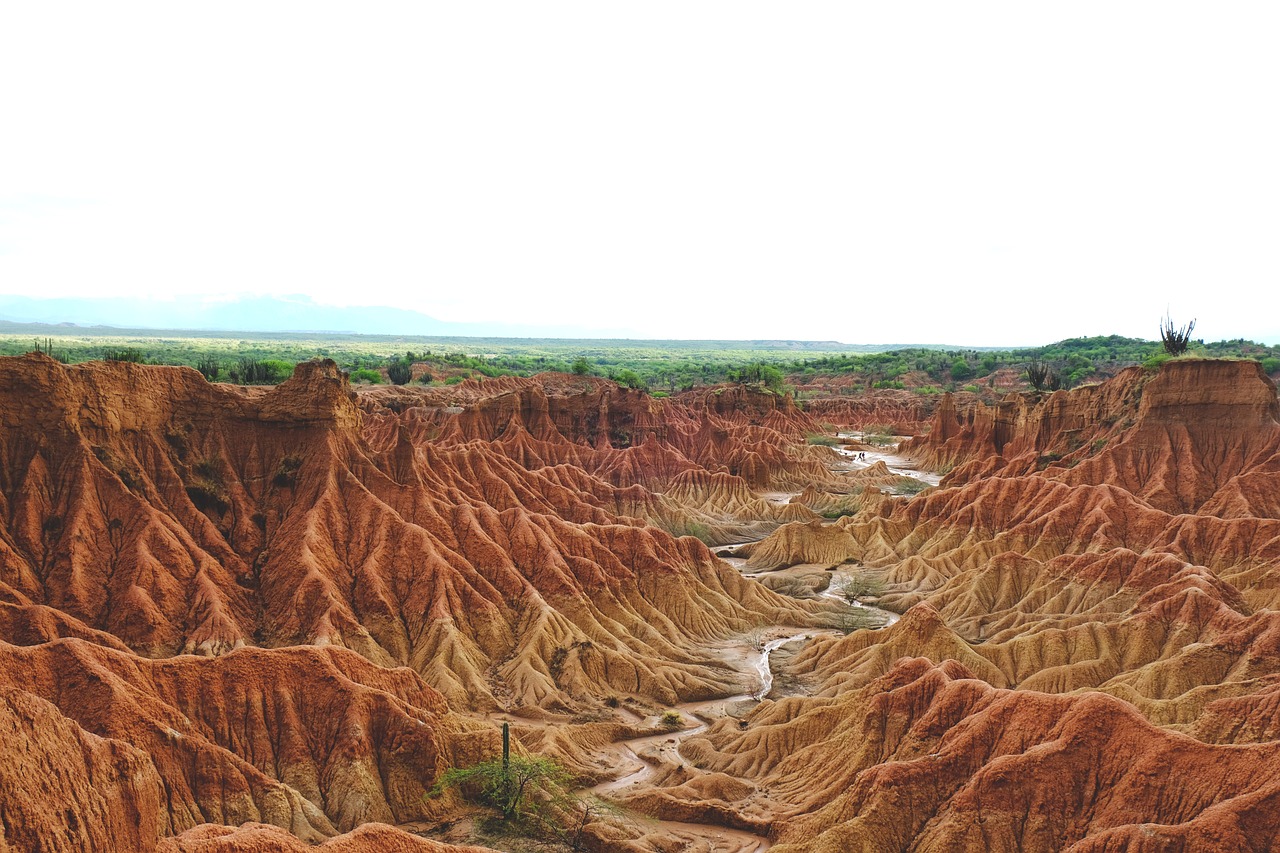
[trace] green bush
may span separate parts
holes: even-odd
[[[857,602],[864,598],[878,598],[884,594],[885,586],[884,581],[880,578],[864,574],[859,574],[849,579],[841,589],[847,601],[851,603]]]
[[[357,383],[380,384],[383,382],[382,374],[375,370],[365,368],[352,371],[350,375],[350,380]]]
[[[812,445],[834,447],[840,444],[840,440],[833,436],[823,434],[815,433],[807,436],[807,444]]]
[[[638,390],[647,390],[647,386],[640,376],[634,371],[629,369],[623,369],[616,372],[613,377],[614,381],[621,386]]]
[[[891,445],[896,443],[896,439],[890,427],[886,425],[876,425],[866,427],[862,436],[862,441],[867,444],[882,447]]]
[[[896,494],[907,495],[915,495],[931,487],[925,481],[913,478],[904,477],[894,486],[893,490]]]
[[[406,359],[394,359],[387,365],[387,376],[394,385],[401,386],[407,384],[410,380],[412,376],[412,367],[411,362]]]
[[[572,373],[580,376],[584,376],[590,373],[591,367],[591,363],[583,356],[578,356],[573,362],[571,368]]]
[[[756,362],[746,365],[739,369],[728,371],[728,380],[744,384],[759,384],[778,393],[782,393],[784,386],[784,375],[778,367],[761,362]]]
[[[660,723],[664,728],[675,729],[682,727],[684,723],[682,716],[679,712],[672,710],[668,710],[661,715]]]
[[[432,790],[432,794],[438,794],[449,788],[457,788],[468,798],[499,810],[505,821],[525,816],[530,808],[530,799],[534,792],[566,786],[572,781],[570,775],[552,759],[540,756],[530,757],[514,755],[507,759],[495,758],[464,768],[451,768],[446,770]]]
[[[232,382],[248,385],[253,384],[278,384],[288,378],[293,373],[294,365],[284,361],[276,360],[261,360],[245,357],[241,357],[229,371],[228,374]]]
[[[1269,375],[1273,374],[1280,370],[1280,358],[1272,357],[1268,357],[1261,360],[1261,363],[1264,371]]]
[[[145,363],[146,359],[145,353],[141,350],[136,348],[120,348],[118,349],[110,349],[104,350],[103,357],[105,361],[136,363]]]

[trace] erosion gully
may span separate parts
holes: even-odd
[[[804,642],[829,631],[817,630],[802,631],[790,626],[773,626],[763,631],[754,653],[746,658],[751,668],[743,670],[756,684],[751,692],[708,701],[682,704],[676,707],[683,717],[700,721],[691,727],[617,742],[611,745],[611,758],[628,769],[622,776],[576,793],[610,799],[641,790],[659,768],[668,769],[689,766],[679,751],[684,740],[707,732],[710,722],[732,714],[735,708],[764,700],[773,688],[773,675],[770,659],[773,652],[789,643]],[[715,853],[762,853],[770,848],[771,842],[767,837],[749,832],[715,825],[647,818],[653,827],[686,842],[690,848]],[[839,470],[859,470],[882,460],[893,473],[916,478],[935,486],[941,478],[936,474],[921,471],[896,455],[880,451],[865,451],[866,460],[859,459],[854,451],[835,448],[844,458]],[[869,611],[881,628],[896,623],[898,614],[855,601],[848,605]],[[847,600],[840,590],[845,579],[837,574],[822,596],[841,601]],[[788,503],[797,493],[768,492],[761,496],[776,503]],[[747,562],[740,558],[721,557],[744,575]],[[859,434],[839,434],[842,438],[859,439]],[[736,543],[724,548],[731,549],[747,543]]]
[[[739,662],[744,682],[751,685],[749,692],[706,701],[678,704],[675,708],[684,719],[698,721],[692,726],[615,742],[599,754],[622,771],[618,777],[575,792],[578,796],[617,800],[642,791],[658,771],[690,766],[679,751],[683,741],[706,732],[712,722],[728,716],[740,717],[769,695],[775,685],[770,655],[787,644],[808,642],[815,636],[834,633],[829,629],[803,629],[795,626],[777,625],[767,627],[737,641],[706,648],[708,654],[725,660]],[[684,843],[682,849],[704,853],[764,853],[773,843],[763,835],[723,826],[654,818],[642,816],[647,835],[660,833]],[[937,485],[939,476],[916,470],[911,464],[890,453],[867,451],[865,461],[852,451],[835,448],[843,457],[834,470],[851,472],[883,460],[892,472]],[[821,595],[870,612],[873,630],[896,623],[899,615],[859,602],[846,600],[841,590],[848,578],[838,571]],[[760,496],[775,503],[787,503],[798,493],[768,492]],[[748,578],[756,574],[747,571],[745,558],[720,557]],[[715,549],[732,549],[748,543],[740,542]],[[856,434],[839,434],[844,438],[861,438]]]

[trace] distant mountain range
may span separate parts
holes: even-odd
[[[146,329],[266,332],[330,332],[381,335],[496,337],[628,337],[627,331],[618,329],[491,323],[463,323],[443,321],[416,311],[380,306],[339,307],[317,303],[306,295],[215,297],[190,296],[166,300],[129,297],[73,298],[40,298],[0,295],[0,320],[23,323],[65,324]]]
[[[834,341],[770,340],[692,340],[670,341],[637,338],[634,331],[608,328],[443,321],[417,311],[381,306],[339,307],[317,303],[306,295],[213,297],[192,296],[170,299],[126,297],[73,298],[69,297],[41,298],[0,294],[0,333],[46,335],[73,333],[109,336],[116,333],[193,332],[198,337],[218,337],[217,332],[289,337],[322,334],[426,338],[574,340],[584,345],[627,340],[646,345],[693,344],[712,349],[760,349],[833,352],[879,352],[904,348],[988,350],[996,347],[912,343],[870,344],[847,344]]]

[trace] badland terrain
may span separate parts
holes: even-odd
[[[1103,381],[1057,392],[1013,387],[922,396],[887,387],[804,399],[762,382],[739,381],[658,396],[600,377],[557,372],[422,385],[356,387],[332,360],[303,361],[276,387],[210,382],[194,368],[96,361],[69,366],[40,353],[0,359],[0,851],[521,851],[1120,851],[1273,850],[1280,840],[1280,414],[1276,386],[1257,360],[1182,358],[1119,369]],[[499,767],[506,725],[513,768],[541,768],[505,816],[497,789],[466,768]]]

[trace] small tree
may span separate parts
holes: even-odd
[[[591,366],[590,362],[583,356],[579,356],[573,361],[571,369],[575,375],[584,376],[590,372]]]
[[[460,788],[465,794],[476,791],[478,800],[499,810],[504,821],[527,815],[529,809],[528,800],[535,790],[545,791],[566,786],[571,780],[569,774],[553,760],[540,756],[528,757],[510,754],[509,724],[503,723],[503,755],[465,768],[451,768],[445,771],[431,791],[434,796],[449,788]]]
[[[1166,315],[1160,326],[1161,338],[1165,352],[1172,356],[1179,356],[1187,351],[1195,325],[1195,319],[1191,320],[1188,324],[1180,328],[1176,327],[1170,317]]]

